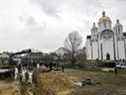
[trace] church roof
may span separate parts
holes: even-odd
[[[113,31],[109,29],[106,29],[101,32],[103,32],[110,31],[108,32],[113,32]]]

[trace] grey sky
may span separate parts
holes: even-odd
[[[125,11],[126,7],[126,1],[124,0],[1,0],[0,3],[0,49],[1,51],[6,50],[18,50],[26,48],[33,48],[45,51],[52,51],[63,45],[63,42],[65,38],[68,34],[69,33],[75,30],[78,30],[83,37],[84,43],[85,41],[86,35],[90,34],[90,28],[92,27],[92,23],[95,22],[97,23],[99,18],[100,17],[103,10],[105,10],[107,15],[112,19],[113,24],[114,26],[115,22],[116,19],[120,19],[120,21],[124,26],[124,31],[126,31],[126,15]]]

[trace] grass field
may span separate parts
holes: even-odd
[[[41,94],[36,94],[38,95],[126,95],[126,72],[124,71],[118,71],[120,72],[116,75],[112,72],[104,72],[97,70],[82,70],[66,69],[64,73],[60,71],[57,72],[55,71],[47,73],[41,73],[39,79],[39,91],[42,91]],[[15,83],[13,82],[8,82],[0,81],[0,95],[15,95],[14,93],[16,89],[15,88]],[[82,87],[76,86],[72,84],[75,83],[73,82],[82,80],[89,78],[98,84],[90,85],[86,85]],[[55,92],[55,94],[49,94],[46,93],[44,94],[43,91],[50,91],[49,93],[52,91],[51,90]]]
[[[48,74],[46,74],[46,77],[42,78],[42,82],[45,78],[46,82],[45,83],[46,84],[50,85],[50,88],[57,89],[61,88],[65,86],[66,89],[59,90],[57,95],[126,95],[126,73],[124,71],[120,71],[116,76],[113,72],[104,72],[96,70],[80,70],[67,69],[64,73],[60,72],[51,72],[48,78]],[[82,87],[79,87],[72,84],[75,83],[73,82],[82,80],[89,78],[98,84],[92,85],[86,85]],[[42,74],[41,76],[43,77],[44,75]],[[56,73],[57,75],[57,76],[55,75]],[[68,82],[63,82],[66,81]],[[44,82],[42,83],[44,84]],[[65,84],[66,83],[68,84]]]
[[[88,71],[90,70],[66,70],[65,74],[69,76],[70,77],[68,78],[73,77],[74,79],[81,80],[89,78],[96,82],[100,83],[99,84],[93,85],[88,85],[83,87],[79,87],[75,88],[74,95],[126,95],[126,73],[123,71],[118,71],[120,72],[116,75],[112,72],[104,72],[96,70]]]

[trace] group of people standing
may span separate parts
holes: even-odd
[[[32,83],[32,77],[33,71],[28,69],[24,67],[15,67],[14,78],[16,80],[23,81],[27,82]]]
[[[23,81],[27,82],[32,83],[32,77],[33,71],[28,70],[26,69],[22,69],[20,72],[16,67],[15,69],[15,77],[14,75],[15,80]]]

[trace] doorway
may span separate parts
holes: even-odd
[[[106,55],[106,60],[110,60],[110,54],[108,52]]]

